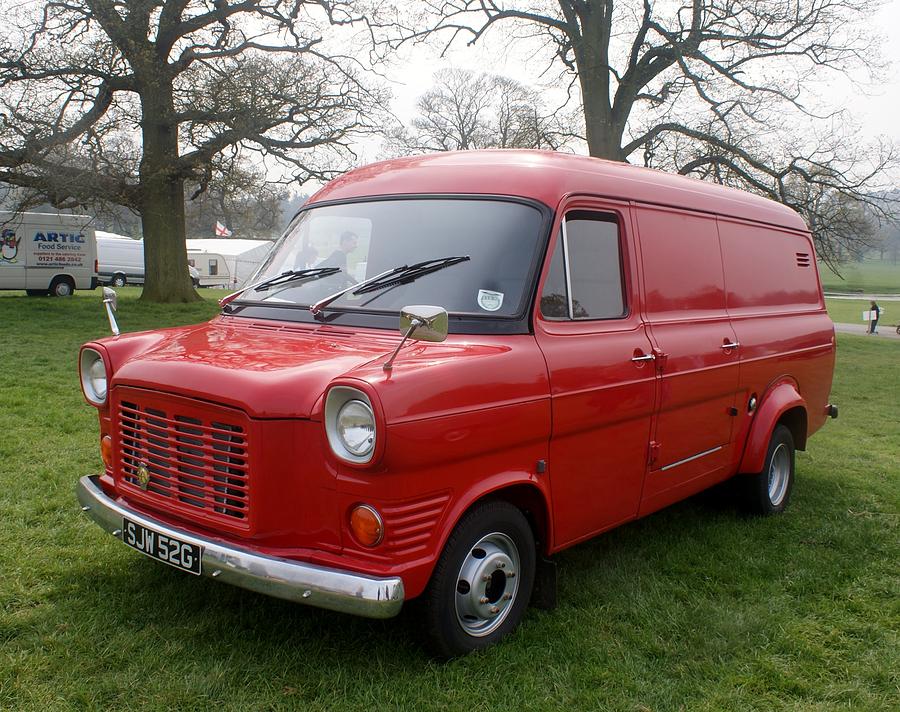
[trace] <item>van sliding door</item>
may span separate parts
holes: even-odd
[[[643,206],[636,208],[643,273],[644,313],[656,351],[660,390],[659,407],[654,429],[650,469],[642,496],[641,514],[656,510],[726,477],[739,379],[739,347],[726,310],[723,267],[715,218],[674,209]]]

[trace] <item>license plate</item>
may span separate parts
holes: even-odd
[[[162,534],[123,517],[122,538],[126,545],[150,557],[187,572],[197,575],[201,574],[202,547],[198,545],[184,542],[170,536]]]

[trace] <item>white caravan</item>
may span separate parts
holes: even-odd
[[[29,296],[50,294],[56,296],[69,296],[77,289],[95,289],[98,283],[95,229],[89,226],[93,219],[88,216],[45,213],[16,213],[0,211],[0,290],[25,290]]]
[[[245,283],[252,275],[268,254],[274,243],[266,240],[224,238],[222,239],[190,239],[186,240],[189,264],[200,272],[200,286],[216,286],[235,288]]]

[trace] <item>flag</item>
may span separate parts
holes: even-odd
[[[215,235],[218,237],[229,237],[232,235],[232,231],[228,230],[226,226],[217,220],[215,227]]]

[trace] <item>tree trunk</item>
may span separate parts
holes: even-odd
[[[174,114],[171,87],[158,78],[158,84],[141,93],[143,156],[140,167],[141,198],[141,216],[144,240],[145,282],[141,300],[163,303],[179,303],[196,301],[200,299],[193,287],[189,276],[186,245],[184,193],[184,180],[173,172],[178,156],[177,124],[169,118]]]
[[[590,156],[618,161],[625,161],[620,148],[624,125],[618,126],[614,120],[610,95],[609,62],[610,18],[598,8],[582,18],[582,37],[573,41],[584,110],[587,143]]]
[[[590,156],[617,161],[624,161],[621,151],[621,142],[622,132],[613,121],[609,104],[608,93],[604,92],[605,83],[583,74],[580,76],[585,117],[586,137]]]

